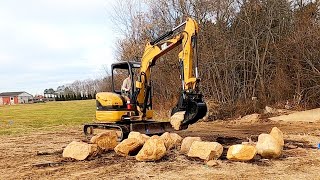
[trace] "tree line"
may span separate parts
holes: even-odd
[[[105,83],[105,78],[101,79],[94,79],[82,80],[84,81],[77,80],[72,83],[59,86],[58,86],[55,91],[53,88],[45,89],[43,93],[45,98],[53,99],[57,101],[61,101],[80,100],[95,99],[97,92],[108,90],[110,89],[106,88],[106,87],[108,83]]]
[[[253,110],[252,106],[253,100],[257,100],[257,106],[262,107],[268,104],[274,105],[286,103],[299,107],[315,107],[320,105],[320,44],[319,1],[307,0],[218,0],[214,1],[208,0],[151,0],[147,1],[139,0],[123,0],[114,6],[113,21],[117,27],[117,31],[121,35],[115,47],[118,61],[139,60],[143,53],[145,44],[184,21],[188,17],[192,17],[199,23],[200,31],[198,37],[199,70],[201,79],[201,88],[206,99],[230,108],[230,115],[243,109],[242,113],[247,113]],[[181,87],[172,84],[180,84],[177,53],[182,49],[177,49],[160,58],[152,70],[152,77],[157,108],[164,108],[171,107]]]
[[[78,100],[82,100],[95,99],[96,91],[95,93],[91,95],[91,94],[86,95],[78,94],[69,94],[63,95],[65,94],[57,95],[55,97],[55,101],[65,101]]]

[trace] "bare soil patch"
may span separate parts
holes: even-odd
[[[224,147],[225,151],[217,166],[211,167],[207,166],[203,161],[188,158],[175,150],[170,151],[162,160],[155,162],[137,162],[134,157],[121,157],[112,152],[107,153],[89,160],[81,161],[76,161],[69,159],[64,159],[59,151],[73,140],[83,140],[82,130],[80,126],[76,126],[72,128],[62,129],[56,132],[39,132],[26,135],[16,136],[2,136],[0,147],[0,179],[127,179],[216,179],[220,178],[225,179],[319,179],[320,161],[320,151],[317,147],[317,143],[320,143],[320,123],[289,122],[282,122],[262,121],[251,123],[239,123],[235,121],[216,121],[214,122],[200,122],[193,125],[187,130],[178,132],[182,137],[191,136],[200,136],[203,140],[220,142]],[[262,159],[258,157],[249,162],[236,162],[230,161],[225,158],[226,150],[230,145],[239,143],[250,140],[256,141],[257,136],[261,133],[269,133],[273,126],[276,126],[283,131],[285,139],[285,146],[283,154],[280,159]],[[50,152],[39,155],[39,152]]]

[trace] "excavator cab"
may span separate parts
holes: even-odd
[[[112,81],[112,91],[117,94],[121,95],[122,94],[126,94],[130,100],[131,98],[132,100],[132,96],[135,90],[135,85],[134,85],[136,73],[140,68],[140,62],[136,62],[126,61],[125,62],[121,62],[112,64],[111,66],[111,70],[112,74],[111,73]],[[122,84],[125,78],[129,77],[128,76],[130,77],[131,85],[130,91],[126,92],[123,92],[121,89]]]
[[[153,116],[152,104],[152,100],[151,93],[148,101],[145,120],[142,121],[134,101],[131,100],[136,92],[135,81],[134,81],[138,75],[140,67],[140,62],[125,61],[127,62],[123,62],[115,63],[111,65],[111,82],[112,92],[101,92],[97,93],[96,98],[96,117],[94,123],[89,123],[84,125],[84,133],[87,137],[91,137],[95,134],[94,129],[111,129],[116,131],[119,135],[119,141],[127,136],[130,131],[135,131],[150,135],[155,134],[160,134],[166,131],[171,130],[171,126],[169,122],[156,122],[152,120]],[[124,92],[121,89],[123,82],[129,76],[131,83],[130,91]]]
[[[112,92],[101,92],[97,93],[96,98],[96,104],[97,108],[96,113],[96,121],[104,123],[114,123],[128,121],[128,117],[133,117],[138,115],[133,102],[132,103],[132,98],[135,92],[134,79],[138,72],[140,67],[140,62],[134,62],[126,61],[124,62],[115,63],[111,65],[111,84]],[[124,91],[122,88],[123,83],[128,77],[131,85],[129,90]]]

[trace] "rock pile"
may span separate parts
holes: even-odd
[[[166,132],[160,136],[155,135],[151,137],[137,132],[131,132],[128,137],[128,138],[119,143],[117,141],[117,135],[115,131],[108,131],[92,137],[91,144],[81,142],[73,141],[63,150],[63,157],[73,158],[79,160],[83,160],[89,157],[92,157],[104,151],[114,150],[117,155],[122,156],[135,156],[136,160],[141,161],[155,161],[159,160],[165,156],[169,150],[180,148],[180,153],[192,158],[197,158],[205,161],[208,166],[214,166],[218,165],[216,160],[220,158],[223,152],[223,146],[217,142],[208,142],[202,141],[200,137],[187,137],[183,139],[179,134]],[[252,142],[233,145],[228,148],[227,155],[227,159],[235,161],[251,161],[258,154],[264,158],[277,158],[281,156],[284,144],[283,134],[277,127],[273,127],[270,134],[260,134],[256,143]]]
[[[282,134],[281,130],[276,127],[273,127],[269,135],[264,133],[259,135],[258,137],[258,141],[255,146],[243,143],[243,144],[234,145],[228,148],[227,157],[229,160],[244,161],[248,161],[254,158],[256,154],[259,154],[261,157],[266,158],[276,158],[280,157],[283,149],[284,143],[283,132]],[[252,143],[250,144],[254,144],[256,143]]]

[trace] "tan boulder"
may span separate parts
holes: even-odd
[[[220,144],[216,142],[208,142],[198,141],[194,141],[191,146],[189,151],[187,155],[190,157],[195,157],[209,161],[209,160],[218,159],[222,154],[223,150],[223,146]]]
[[[152,136],[151,138],[146,141],[142,148],[136,156],[136,160],[141,161],[155,161],[161,159],[166,153],[166,149],[165,144],[163,139],[158,136]]]
[[[279,144],[279,145],[283,147],[284,145],[284,140],[282,131],[276,127],[273,127],[270,133],[270,135],[276,139]]]
[[[172,126],[175,130],[180,130],[181,128],[181,124],[184,119],[184,117],[185,111],[179,111],[177,112],[173,115],[170,117],[170,122]]]
[[[162,138],[165,144],[167,150],[169,150],[173,148],[174,147],[175,147],[181,143],[182,139],[182,137],[175,133],[170,133],[166,132],[159,137]]]
[[[189,151],[191,146],[194,141],[201,141],[201,138],[199,137],[187,137],[183,139],[182,142],[180,152],[184,154],[187,154]]]
[[[274,137],[269,134],[260,134],[258,138],[258,141],[256,145],[257,153],[261,155],[262,157],[267,158],[276,158],[280,156],[282,151],[282,147]]]
[[[175,144],[180,144],[182,142],[183,138],[179,135],[176,133],[170,133],[171,138],[174,140]]]
[[[260,114],[255,113],[253,114],[247,115],[243,117],[238,121],[240,121],[244,123],[247,123],[258,122],[260,117]]]
[[[92,143],[96,144],[103,150],[113,150],[118,144],[118,137],[116,131],[112,130],[107,130],[109,131],[104,132],[92,137],[90,141]]]
[[[132,131],[132,132],[129,133],[128,138],[128,139],[131,138],[135,138],[139,140],[140,144],[141,144],[143,145],[150,137],[144,134],[140,134],[142,133]]]
[[[97,155],[99,151],[98,152],[98,148],[96,144],[89,144],[82,142],[72,141],[71,143],[67,145],[65,149],[63,151],[63,157],[68,158],[72,158],[78,160],[83,160],[89,157],[92,157]]]
[[[124,140],[115,147],[114,150],[116,153],[117,154],[121,156],[127,156],[131,154],[132,153],[136,152],[141,149],[141,148],[143,145],[140,140],[139,140],[135,138],[129,138]]]
[[[230,146],[227,152],[227,159],[231,160],[242,161],[248,161],[252,159],[253,159],[257,152],[255,146],[250,145],[236,144],[238,145],[234,145]]]

